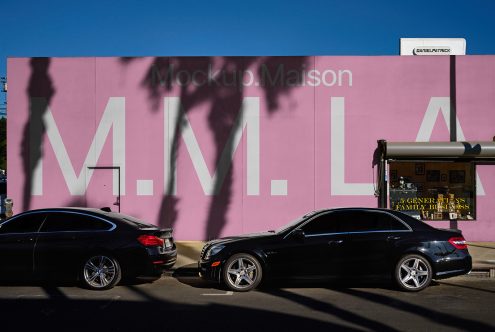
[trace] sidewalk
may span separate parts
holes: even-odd
[[[486,275],[495,278],[495,242],[469,242],[468,249],[473,259],[473,275]],[[178,241],[176,243],[178,250],[178,257],[174,269],[187,266],[191,266],[197,263],[203,246],[205,242],[199,241]]]
[[[487,273],[490,277],[495,278],[495,242],[468,242],[468,249],[473,259],[473,272],[480,273]]]

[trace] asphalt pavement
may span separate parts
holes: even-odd
[[[107,291],[93,291],[80,288],[75,284],[22,282],[0,283],[0,328],[2,332],[19,331],[233,331],[427,331],[495,331],[495,279],[481,274],[474,274],[432,282],[431,286],[418,293],[409,293],[396,290],[386,281],[348,281],[344,283],[280,283],[263,285],[260,289],[246,293],[236,293],[228,291],[216,283],[206,282],[197,277],[196,262],[202,246],[201,242],[179,242],[179,255],[176,268],[158,279],[153,280],[125,283]],[[490,269],[493,250],[491,244],[476,243],[477,247],[469,246],[475,262],[485,262]]]
[[[177,277],[165,276],[155,282],[124,284],[107,291],[92,291],[79,288],[73,285],[0,284],[0,331],[195,331],[426,331],[495,331],[493,302],[495,291],[495,278],[457,277],[438,282],[419,293],[409,293],[398,291],[385,284],[372,283],[364,284],[299,284],[270,285],[249,293],[233,293],[193,276]]]

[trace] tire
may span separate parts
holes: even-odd
[[[105,290],[113,288],[121,280],[122,274],[120,265],[116,259],[109,255],[103,254],[95,255],[88,258],[83,262],[81,270],[81,280],[84,287],[94,290]]]
[[[433,273],[431,265],[426,258],[420,255],[410,254],[401,258],[396,265],[394,277],[396,284],[401,290],[413,292],[420,291],[429,286],[432,279]]]
[[[258,286],[262,279],[262,267],[258,260],[251,255],[244,253],[236,254],[230,257],[225,264],[222,274],[224,284],[231,290],[239,292],[244,292],[252,290]]]

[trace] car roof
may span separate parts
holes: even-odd
[[[49,208],[35,209],[22,212],[22,213],[41,212],[88,212],[102,215],[106,215],[108,213],[107,212],[100,209],[95,208],[75,207],[57,207],[53,208]]]
[[[333,208],[329,208],[312,211],[315,213],[327,212],[334,211],[350,211],[354,210],[365,211],[377,211],[388,212],[392,212],[393,210],[385,208],[364,207],[363,207],[337,207]]]
[[[8,218],[1,220],[0,224],[10,220],[26,214],[37,213],[60,212],[75,212],[100,217],[104,217],[107,219],[116,219],[106,212],[102,210],[94,208],[69,207],[68,207],[59,207],[55,208],[49,208],[35,209],[22,212],[14,215]]]
[[[137,218],[116,212],[110,211],[110,212],[100,209],[95,208],[75,207],[59,207],[55,208],[50,208],[36,209],[23,212],[12,216],[12,218],[23,214],[30,213],[58,212],[77,212],[100,217],[104,217],[113,221],[119,220],[125,224],[134,228],[145,229],[157,229],[159,228],[155,225],[150,224],[142,220],[137,219]],[[9,218],[4,221],[10,220]]]
[[[322,213],[326,212],[339,211],[377,211],[389,213],[407,223],[411,227],[417,230],[429,230],[433,228],[433,227],[424,222],[413,217],[407,214],[400,211],[383,208],[361,207],[336,207],[338,208],[333,208],[317,210],[312,212],[313,213],[307,214],[313,216]]]

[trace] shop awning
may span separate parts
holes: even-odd
[[[456,159],[460,158],[481,160],[486,159],[495,159],[495,142],[409,142],[388,142],[384,142],[385,148],[385,159],[392,159],[434,158],[443,159]]]

